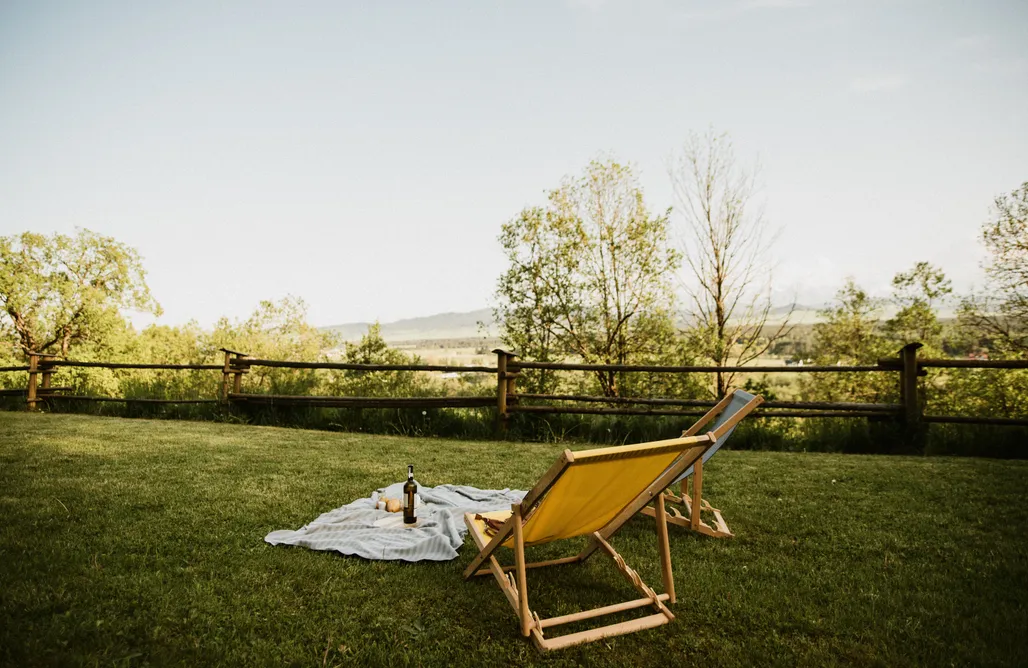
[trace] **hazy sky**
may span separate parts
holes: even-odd
[[[292,294],[305,298],[314,324],[406,317],[486,307],[503,264],[496,238],[501,225],[602,152],[636,164],[654,212],[672,204],[665,163],[690,130],[727,130],[744,162],[761,161],[767,219],[780,229],[778,285],[805,300],[830,295],[848,274],[872,290],[884,292],[892,275],[922,259],[941,265],[961,289],[980,281],[978,231],[994,197],[1028,181],[1028,2],[858,1],[629,2],[594,0],[535,3],[55,2],[0,2],[0,235],[92,229],[138,248],[167,324],[246,316],[260,300]]]

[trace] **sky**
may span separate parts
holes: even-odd
[[[764,218],[779,233],[773,253],[776,293],[782,302],[827,300],[848,276],[876,294],[886,294],[891,276],[925,260],[944,268],[959,291],[981,284],[979,231],[994,198],[1028,181],[1028,2],[762,0],[686,1],[573,0],[546,2],[40,2],[0,0],[0,235],[70,233],[82,226],[138,249],[166,325],[245,318],[261,300],[301,296],[315,325],[395,319],[488,307],[504,262],[497,238],[501,225],[597,157],[609,155],[635,166],[652,212],[673,205],[667,163],[691,132],[728,132],[741,166],[759,165]]]

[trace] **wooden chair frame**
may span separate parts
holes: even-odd
[[[465,521],[480,551],[464,571],[464,579],[491,573],[519,618],[521,635],[531,638],[540,651],[552,650],[663,625],[673,620],[674,616],[665,604],[676,602],[667,531],[667,520],[662,493],[677,477],[702,458],[703,453],[716,442],[719,435],[714,432],[699,436],[695,435],[661,442],[574,454],[568,449],[528,493],[520,504],[512,504],[512,513],[491,539],[479,530],[472,513],[465,514]],[[586,548],[574,556],[526,564],[523,528],[533,512],[544,500],[546,493],[575,461],[627,458],[642,449],[655,453],[663,448],[680,450],[680,454],[664,472],[602,528],[592,533]],[[543,620],[529,608],[526,570],[534,568],[583,562],[599,549],[607,554],[624,577],[642,594],[642,598]],[[644,582],[608,541],[623,525],[650,502],[656,502],[657,539],[665,593],[658,594]],[[639,608],[651,605],[655,612],[649,616],[552,638],[545,638],[544,630],[556,626]],[[514,566],[502,566],[494,553],[509,538],[513,538]]]
[[[668,522],[705,535],[718,538],[729,538],[734,537],[719,509],[713,507],[707,500],[702,498],[703,472],[703,461],[701,457],[695,464],[691,475],[680,482],[680,496],[666,489],[662,495]],[[683,432],[682,437],[693,436],[718,416],[731,403],[734,393],[728,393],[722,400],[688,429]],[[763,396],[757,395],[746,404],[728,422],[733,426],[763,402]],[[714,527],[701,520],[703,511],[712,513],[714,517]],[[653,507],[647,506],[641,511],[646,515],[655,516],[657,511]],[[679,505],[684,507],[684,513],[678,510]]]

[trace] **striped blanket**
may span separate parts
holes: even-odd
[[[377,508],[378,497],[401,498],[403,481],[378,490],[371,495],[325,513],[301,529],[271,531],[264,540],[271,545],[295,545],[317,550],[337,551],[345,555],[354,555],[373,560],[443,561],[455,558],[467,529],[463,521],[464,512],[485,512],[509,509],[512,503],[520,502],[527,492],[515,490],[483,490],[468,486],[442,485],[432,488],[419,485],[418,523],[413,527],[403,526],[401,513],[389,513]]]

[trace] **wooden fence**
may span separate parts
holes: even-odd
[[[300,362],[258,359],[241,352],[225,349],[222,365],[184,364],[142,364],[71,361],[44,354],[30,354],[28,366],[0,367],[0,372],[29,372],[26,389],[0,390],[0,395],[23,395],[30,410],[58,396],[63,401],[117,402],[152,404],[201,404],[367,408],[496,408],[498,430],[504,431],[512,414],[579,414],[681,416],[700,416],[717,403],[713,400],[518,393],[517,380],[525,370],[592,371],[633,373],[638,372],[669,374],[733,372],[752,373],[889,373],[897,375],[900,403],[765,401],[753,417],[857,417],[898,420],[914,430],[924,423],[960,423],[1028,426],[1028,418],[1002,418],[924,414],[917,379],[931,368],[1028,369],[1028,361],[1003,361],[930,359],[918,358],[919,342],[905,346],[895,358],[880,358],[875,365],[853,366],[737,366],[733,367],[620,365],[533,362],[520,360],[513,352],[496,349],[496,367],[411,364],[360,364],[325,362]],[[254,366],[308,370],[447,372],[491,374],[496,376],[496,396],[394,397],[305,396],[243,393],[241,380]],[[60,367],[91,367],[113,369],[211,370],[222,373],[218,397],[195,399],[138,399],[66,394],[69,389],[51,386],[52,374]]]

